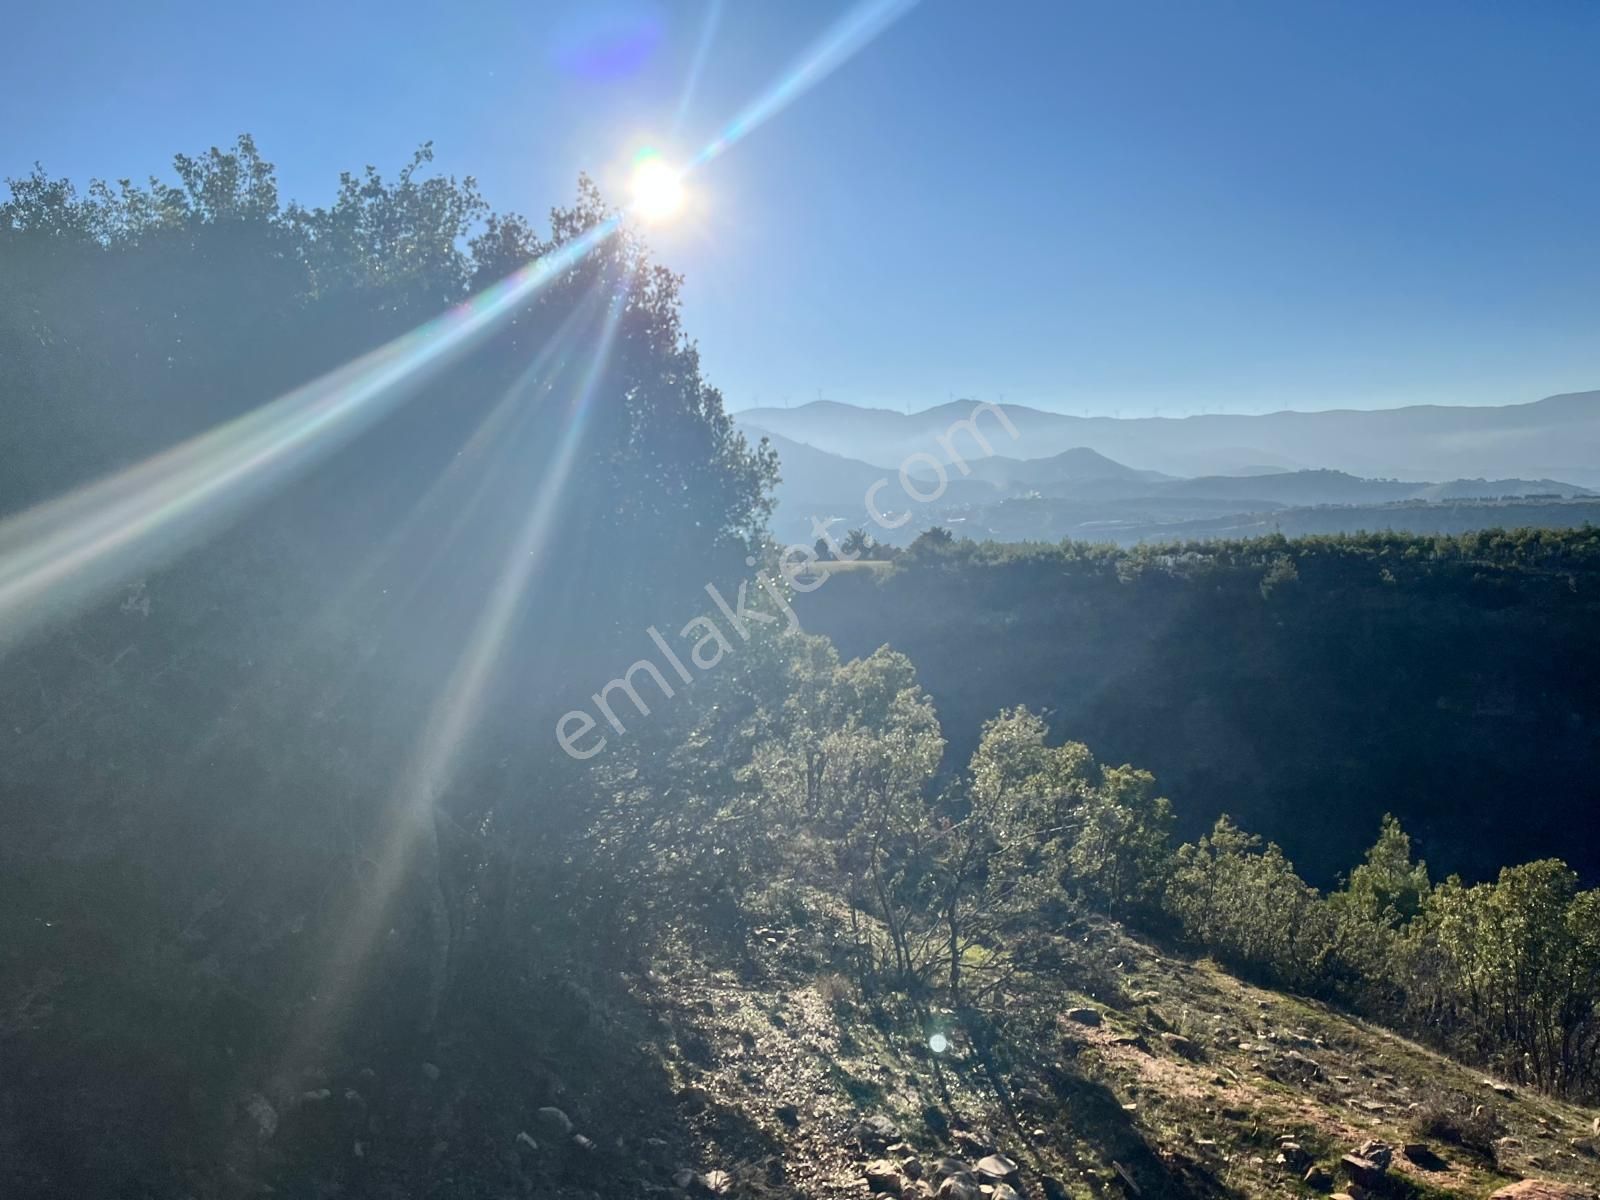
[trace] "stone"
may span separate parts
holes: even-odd
[[[854,1128],[854,1135],[858,1143],[866,1148],[882,1148],[899,1139],[899,1130],[892,1120],[880,1114],[876,1114],[860,1120]]]
[[[1448,1164],[1430,1147],[1424,1143],[1415,1142],[1406,1144],[1401,1148],[1407,1160],[1421,1169],[1428,1171],[1437,1171],[1445,1169]]]
[[[869,1162],[863,1171],[870,1191],[874,1193],[885,1193],[896,1197],[901,1196],[904,1190],[905,1181],[900,1172],[893,1163],[882,1159]]]
[[[712,1195],[721,1195],[729,1190],[733,1183],[733,1178],[727,1171],[714,1169],[699,1176],[698,1183],[705,1192]]]
[[[1341,1158],[1340,1165],[1345,1175],[1352,1181],[1365,1187],[1374,1187],[1381,1186],[1385,1177],[1385,1169],[1373,1162],[1356,1154],[1347,1154]]]
[[[1180,1034],[1171,1032],[1161,1033],[1161,1039],[1168,1049],[1180,1057],[1193,1061],[1199,1057],[1199,1047],[1194,1041]]]
[[[1386,1171],[1391,1164],[1393,1152],[1391,1147],[1386,1143],[1376,1139],[1369,1139],[1358,1148],[1355,1155],[1372,1163],[1380,1169]]]
[[[949,1121],[943,1111],[934,1106],[928,1106],[923,1111],[922,1117],[925,1125],[929,1132],[940,1138],[948,1136],[950,1129]]]
[[[799,1111],[796,1105],[785,1103],[777,1106],[774,1110],[774,1114],[780,1122],[791,1128],[797,1127],[799,1123]]]
[[[952,1139],[960,1149],[966,1153],[975,1157],[981,1157],[990,1153],[994,1148],[986,1137],[974,1131],[962,1129],[953,1132]]]
[[[303,1092],[301,1098],[302,1102],[309,1103],[318,1103],[329,1100],[332,1094],[331,1089],[325,1087]]]
[[[586,1152],[592,1152],[595,1147],[594,1141],[583,1134],[575,1134],[572,1138],[572,1143],[579,1151]]]
[[[1493,1192],[1489,1200],[1597,1200],[1597,1193],[1593,1188],[1560,1182],[1537,1180],[1524,1180]]]
[[[1040,1185],[1047,1200],[1069,1200],[1069,1193],[1062,1181],[1052,1175],[1045,1174],[1039,1177]]]
[[[1077,1007],[1066,1010],[1064,1014],[1065,1018],[1078,1024],[1093,1027],[1099,1027],[1102,1023],[1102,1015],[1096,1009],[1085,1007]]]
[[[1328,1191],[1333,1185],[1333,1178],[1321,1165],[1313,1165],[1306,1172],[1302,1179],[1305,1185],[1317,1191]]]
[[[946,1177],[939,1185],[935,1195],[938,1200],[985,1200],[984,1194],[975,1178],[964,1172]]]
[[[1280,1143],[1278,1161],[1293,1171],[1304,1171],[1310,1163],[1311,1156],[1299,1143],[1291,1140],[1287,1140]]]
[[[924,1170],[921,1160],[914,1155],[908,1155],[901,1160],[900,1165],[901,1173],[911,1180],[921,1180]]]
[[[563,1138],[570,1136],[573,1131],[573,1123],[566,1113],[557,1107],[547,1106],[538,1109],[536,1115],[541,1125]]]
[[[1018,1163],[1001,1154],[990,1154],[979,1160],[975,1165],[976,1174],[990,1180],[1001,1180],[1015,1176],[1018,1170]]]
[[[517,1135],[516,1140],[517,1144],[524,1147],[530,1151],[536,1152],[539,1148],[537,1141],[526,1131],[522,1131]]]
[[[990,1195],[990,1200],[1023,1200],[1019,1192],[1008,1183],[1000,1182],[995,1184]]]

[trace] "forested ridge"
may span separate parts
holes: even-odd
[[[1178,802],[1180,829],[1193,837],[1224,811],[1284,844],[1317,882],[1332,884],[1384,812],[1401,813],[1435,863],[1475,879],[1491,878],[1505,862],[1560,854],[1592,880],[1600,879],[1600,849],[1587,833],[1600,800],[1591,766],[1600,747],[1600,709],[1593,683],[1600,671],[1600,533],[1587,529],[1494,531],[1435,537],[1388,533],[1114,548],[1073,543],[1006,545],[926,538],[886,577],[843,573],[798,601],[808,628],[827,634],[848,654],[889,643],[914,659],[957,747],[971,748],[982,721],[1000,705],[1022,702],[1047,712],[1051,727],[1153,769]]]
[[[1218,1196],[1326,1189],[1349,1130],[1280,1107],[1248,1124],[1224,1112],[1330,1082],[1332,1055],[1368,1053],[1357,1013],[1508,1081],[1484,1103],[1453,1092],[1381,1108],[1391,1141],[1406,1131],[1446,1147],[1462,1195],[1535,1167],[1593,1183],[1592,1146],[1524,1160],[1500,1121],[1567,1129],[1600,1095],[1600,898],[1557,854],[1586,872],[1599,537],[1594,531],[1257,541],[1169,548],[995,547],[924,538],[881,581],[844,574],[799,600],[809,634],[764,624],[586,762],[561,752],[553,723],[638,655],[641,629],[675,629],[706,604],[702,586],[777,564],[764,532],[778,461],[734,432],[679,320],[679,281],[627,230],[584,258],[364,435],[304,468],[240,520],[8,650],[0,680],[0,1180],[11,1195],[173,1196],[838,1195],[872,1189],[978,1200],[979,1182],[1050,1196]],[[78,191],[40,171],[0,207],[0,393],[8,407],[2,508],[9,514],[235,417],[461,304],[510,271],[600,226],[612,213],[587,183],[543,232],[429,169],[426,148],[396,177],[350,174],[326,208],[280,203],[272,169],[247,140],[176,164],[177,182]],[[1138,1099],[1112,1094],[1118,1055],[1198,1076],[1196,1112],[1233,1125],[1226,1160],[1145,1081]],[[1281,997],[1266,1059],[1238,1013],[1181,1003],[1272,1005],[1198,960],[1208,956]],[[1465,1074],[1419,1049],[1386,1076],[1398,1090]],[[1383,1151],[1379,1189],[1425,1196]],[[896,1156],[863,1168],[844,1144]]]

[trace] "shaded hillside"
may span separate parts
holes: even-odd
[[[852,654],[886,643],[910,655],[937,704],[957,756],[975,741],[980,721],[1002,704],[1019,702],[1044,710],[1058,734],[1094,743],[1111,759],[1146,764],[1174,799],[1182,833],[1197,834],[1224,810],[1280,844],[1315,879],[1326,881],[1353,859],[1365,831],[1387,810],[1401,816],[1435,867],[1487,878],[1505,861],[1564,854],[1591,879],[1600,875],[1600,847],[1584,836],[1600,798],[1591,767],[1600,748],[1600,703],[1592,683],[1600,674],[1600,534],[1580,531],[1438,540],[1400,536],[1196,546],[1178,555],[1084,547],[956,546],[944,554],[912,554],[886,578],[844,575],[798,601],[802,619]]]

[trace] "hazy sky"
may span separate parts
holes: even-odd
[[[652,240],[687,279],[687,323],[732,407],[816,398],[915,408],[967,394],[1099,414],[1513,401],[1600,386],[1600,10],[1595,0],[1105,0],[1023,3],[926,0],[835,73],[694,177],[695,212]],[[314,203],[330,197],[340,168],[398,168],[419,141],[434,140],[441,170],[476,175],[494,206],[538,214],[570,197],[580,169],[596,174],[619,200],[627,155],[646,142],[687,159],[850,5],[726,0],[706,42],[709,2],[338,3],[87,5],[63,1],[18,7],[0,44],[0,172],[141,177],[188,153],[253,131],[288,195]],[[694,93],[685,90],[700,45],[707,47]]]

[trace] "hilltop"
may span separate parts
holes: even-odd
[[[1388,409],[1132,418],[1084,417],[1010,404],[1001,406],[1020,436],[1001,450],[1023,457],[1045,457],[1084,446],[1121,463],[1179,476],[1226,475],[1264,468],[1330,468],[1365,477],[1417,480],[1510,477],[1563,479],[1586,487],[1600,484],[1600,391],[1589,391],[1500,406],[1411,406]],[[889,467],[910,454],[932,448],[938,435],[971,415],[975,401],[957,401],[908,414],[819,400],[790,409],[754,408],[735,414],[740,425],[773,432],[821,449]]]

